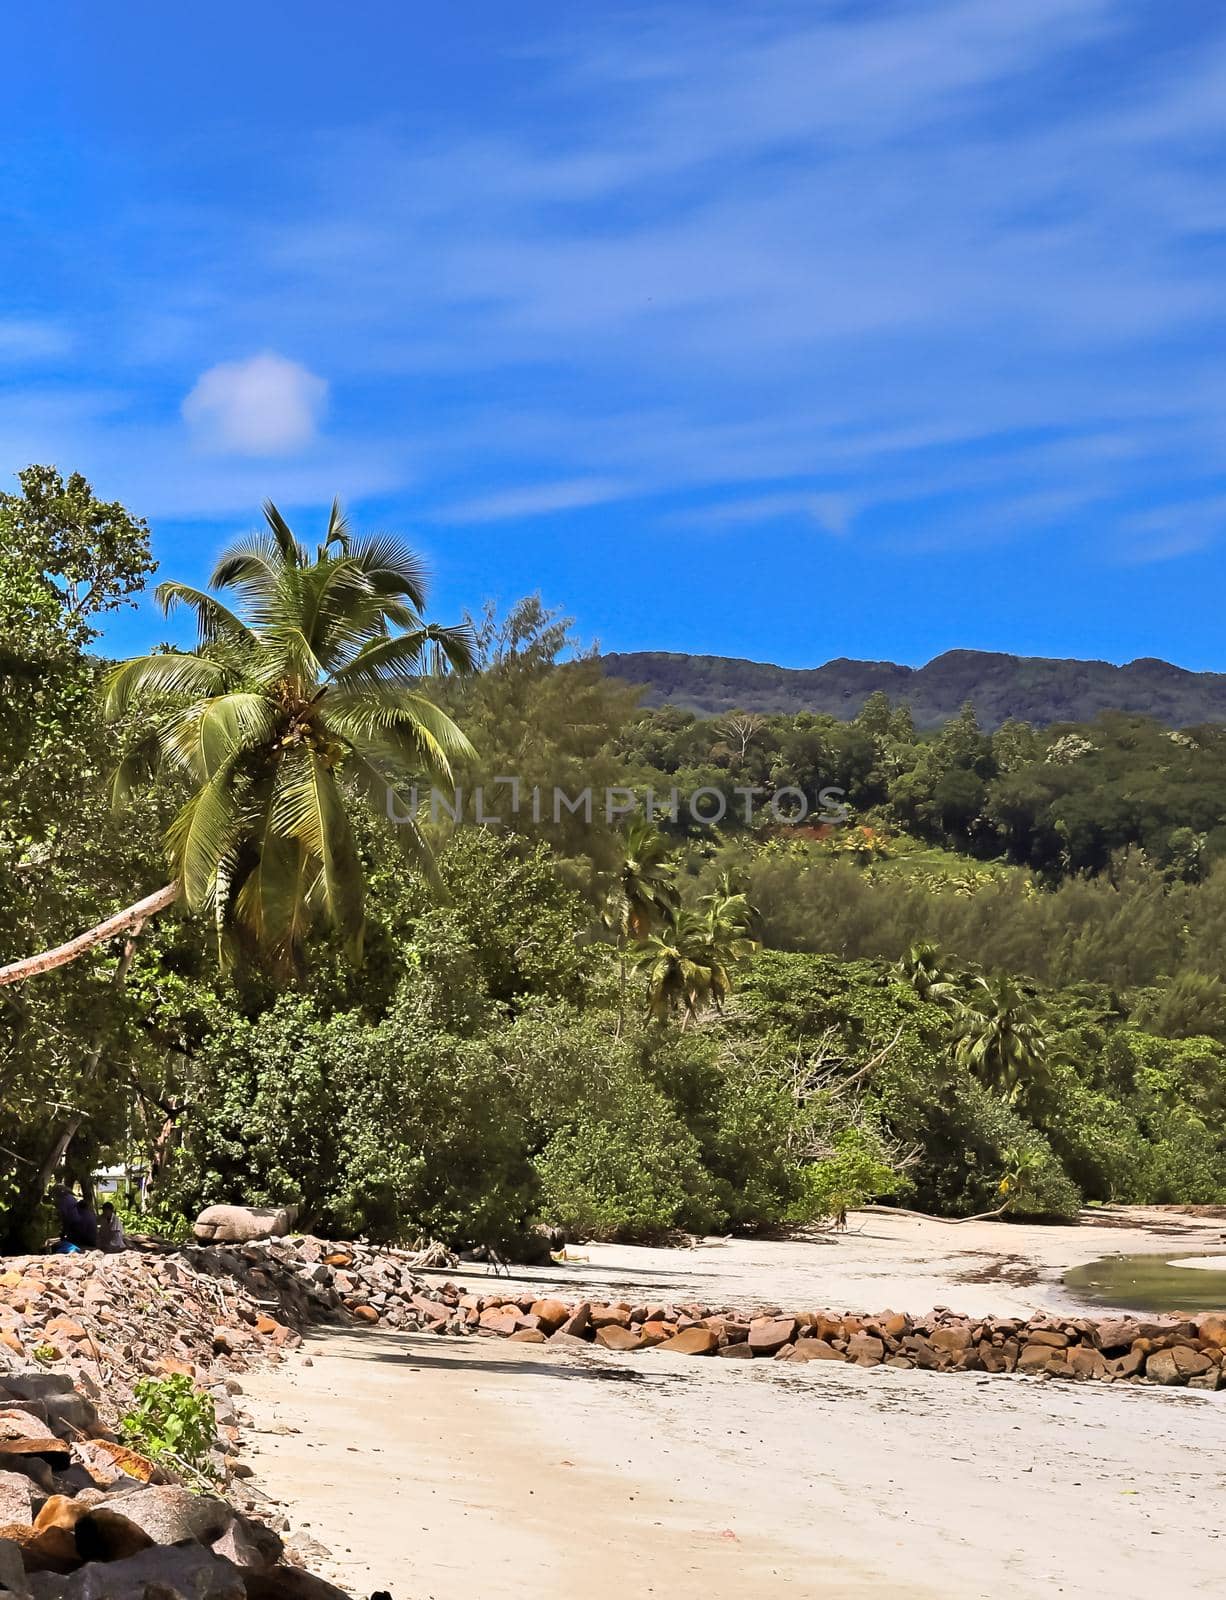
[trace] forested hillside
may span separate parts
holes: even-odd
[[[601,658],[607,674],[644,688],[644,704],[670,704],[708,716],[739,709],[764,713],[816,712],[847,719],[856,715],[870,695],[880,691],[909,707],[917,726],[927,729],[941,724],[970,699],[989,730],[1012,718],[1043,727],[1055,722],[1089,720],[1111,709],[1150,716],[1170,727],[1226,719],[1226,674],[1190,672],[1160,660],[1142,659],[1120,666],[1100,661],[1062,660],[953,649],[917,669],[892,663],[838,659],[812,669],[792,669],[727,657],[659,652],[609,653]]]
[[[79,1178],[118,1160],[151,1171],[153,1205],[168,1224],[212,1200],[300,1201],[311,1224],[341,1232],[524,1249],[542,1223],[580,1236],[665,1237],[674,1229],[760,1228],[821,1219],[871,1196],[950,1214],[1069,1215],[1083,1200],[1226,1201],[1226,730],[1110,713],[1081,726],[983,728],[968,708],[931,733],[880,694],[852,722],[815,714],[703,718],[647,709],[595,659],[571,659],[568,626],[533,601],[446,627],[429,620],[416,566],[395,540],[361,541],[335,514],[320,543],[296,538],[279,518],[218,564],[219,598],[175,587],[163,598],[196,611],[202,636],[195,651],[156,652],[117,671],[89,652],[107,611],[144,587],[152,567],[143,523],[40,468],[0,504],[0,969],[35,955],[171,882],[179,896],[169,909],[61,967],[0,982],[0,1101],[5,1235],[15,1245],[51,1228],[40,1195],[61,1154]],[[725,814],[710,827],[687,808],[696,790]],[[595,796],[590,808],[552,805],[554,791]]]

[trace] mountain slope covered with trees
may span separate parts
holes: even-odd
[[[1090,720],[1106,710],[1148,715],[1172,728],[1205,721],[1226,721],[1226,674],[1191,672],[1158,659],[1140,659],[1122,666],[1100,661],[1063,660],[954,649],[917,668],[882,662],[837,659],[813,669],[793,669],[729,657],[661,652],[608,653],[601,658],[606,673],[643,688],[646,705],[674,705],[708,717],[733,710],[785,714],[806,711],[846,718],[855,717],[871,694],[881,692],[909,707],[917,727],[933,728],[951,717],[970,699],[987,729],[1014,718],[1041,727],[1057,722]]]

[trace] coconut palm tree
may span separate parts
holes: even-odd
[[[1047,1063],[1048,1042],[1039,1014],[1031,998],[1008,977],[978,977],[973,984],[971,998],[960,1010],[961,1036],[956,1047],[955,1059],[1013,1102],[1030,1088]]]
[[[704,913],[682,909],[670,927],[648,936],[630,956],[632,963],[648,974],[648,1013],[661,1022],[679,1008],[683,1013],[683,1029],[707,1006],[721,1007],[733,988],[732,970],[759,946],[743,930],[741,910],[730,913],[721,905],[709,906]]]
[[[147,736],[125,757],[116,774],[111,797],[120,806],[133,786],[163,767],[184,776],[192,791],[164,838],[173,882],[68,944],[0,971],[3,983],[58,965],[178,899],[213,916],[225,945],[234,937],[280,968],[298,962],[307,933],[321,924],[336,930],[353,960],[362,950],[365,886],[348,810],[356,803],[399,823],[395,834],[418,865],[430,870],[429,853],[414,821],[410,787],[418,777],[449,786],[454,758],[474,753],[464,735],[424,692],[423,677],[437,654],[458,671],[472,666],[470,630],[424,623],[426,581],[418,558],[395,536],[354,537],[335,502],[322,543],[311,556],[270,502],[264,508],[267,531],[241,539],[221,556],[210,587],[235,594],[237,611],[212,594],[178,583],[161,584],[156,595],[167,615],[182,605],[195,613],[199,642],[193,652],[167,651],[132,659],[116,669],[106,684],[104,710],[112,720],[138,705],[156,713]]]
[[[630,822],[622,837],[619,859],[614,871],[613,883],[601,907],[601,923],[613,934],[619,953],[620,968],[619,1035],[624,1021],[625,995],[627,976],[627,949],[631,941],[643,941],[657,928],[670,922],[676,913],[679,901],[675,880],[675,869],[665,837],[642,818]]]
[[[930,942],[921,942],[911,946],[894,967],[895,974],[910,986],[921,1000],[949,1008],[957,1006],[962,1000],[962,990],[955,976],[947,970],[938,946]]]

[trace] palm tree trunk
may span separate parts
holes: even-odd
[[[64,944],[38,954],[0,967],[0,986],[9,985],[65,965],[117,934],[130,931],[137,934],[147,918],[167,908],[179,897],[179,884],[167,885]]]

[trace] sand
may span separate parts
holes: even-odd
[[[421,1335],[323,1331],[307,1341],[309,1359],[248,1377],[250,1459],[261,1483],[286,1506],[292,1525],[332,1551],[335,1578],[358,1595],[383,1587],[399,1600],[467,1594],[498,1600],[564,1588],[593,1600],[639,1593],[687,1600],[755,1582],[782,1596],[967,1600],[982,1596],[1148,1597],[1172,1589],[1192,1597],[1222,1594],[1218,1517],[1226,1475],[1226,1395],[844,1367],[684,1360],[654,1350],[626,1358]],[[1150,1219],[1180,1234],[1152,1233],[1137,1220],[1126,1229],[1028,1229],[985,1223],[953,1229],[917,1220],[862,1213],[839,1243],[738,1241],[684,1252],[592,1246],[589,1260],[540,1275],[573,1293],[614,1282],[621,1296],[924,1310],[935,1302],[981,1314],[1067,1304],[1058,1272],[1112,1250],[1213,1249],[1223,1225]],[[1040,1277],[1024,1285],[985,1274],[1007,1269]]]

